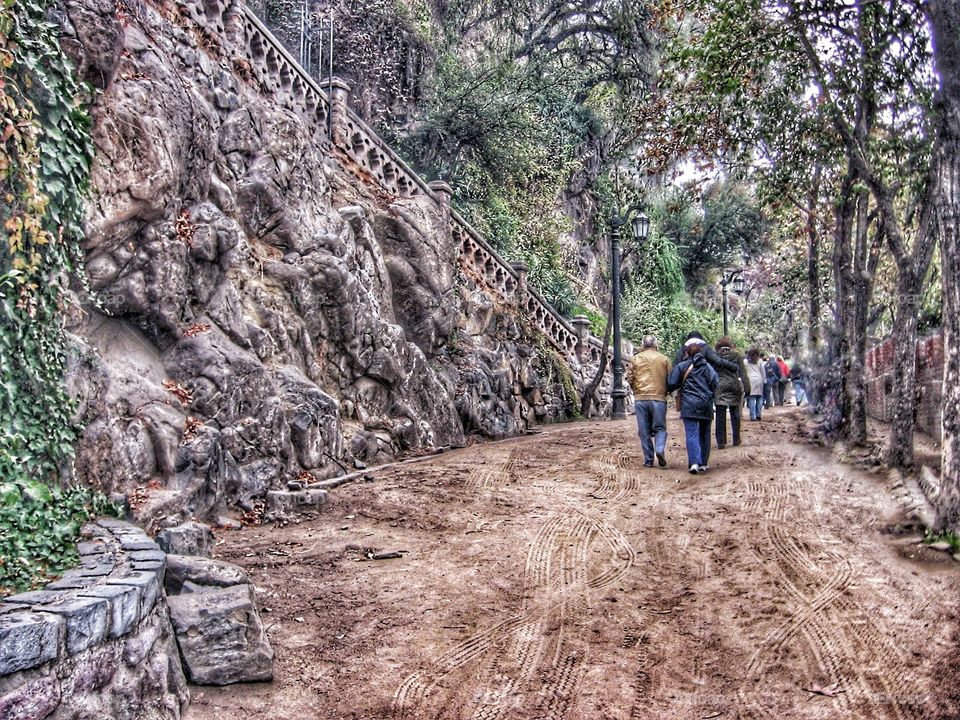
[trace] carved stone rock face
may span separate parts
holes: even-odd
[[[80,0],[70,4],[63,19],[67,47],[86,78],[102,89],[93,112],[96,151],[87,229],[87,273],[99,304],[85,302],[85,314],[69,329],[77,337],[69,381],[86,429],[77,452],[76,475],[109,491],[137,492],[136,510],[144,519],[215,518],[231,507],[249,510],[268,493],[305,474],[320,479],[343,473],[357,462],[383,462],[404,451],[463,443],[465,431],[495,438],[525,430],[531,423],[565,419],[573,403],[561,398],[560,379],[549,373],[519,312],[545,328],[554,319],[527,296],[517,276],[452,221],[449,208],[392,166],[385,148],[354,121],[351,144],[330,149],[325,130],[326,106],[231,3],[140,4],[136,17],[119,16],[112,2]],[[573,384],[582,387],[590,369],[573,365]]]

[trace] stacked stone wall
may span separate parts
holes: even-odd
[[[938,439],[941,435],[941,405],[943,390],[943,336],[940,333],[918,340],[916,351],[917,391],[915,402],[915,414],[917,425],[924,432]],[[893,418],[895,391],[894,384],[895,338],[890,338],[869,349],[866,358],[866,369],[868,412],[871,417],[889,423]]]
[[[0,717],[4,720],[163,720],[180,718],[190,700],[163,592],[166,555],[139,528],[117,520],[104,519],[84,526],[85,541],[80,543],[81,564],[42,590],[13,595],[0,602]]]

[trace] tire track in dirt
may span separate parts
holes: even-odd
[[[791,642],[801,637],[817,667],[806,667],[809,678],[817,677],[817,670],[841,691],[831,700],[836,710],[847,712],[859,704],[874,708],[885,704],[890,713],[879,717],[894,717],[900,720],[918,718],[916,678],[904,671],[905,660],[859,605],[850,599],[854,574],[849,561],[829,548],[821,535],[792,536],[784,524],[788,506],[795,512],[815,479],[809,473],[797,472],[786,480],[772,483],[747,482],[748,491],[754,495],[749,505],[764,514],[760,524],[766,544],[753,547],[759,559],[776,570],[770,574],[796,607],[790,616],[763,637],[748,666],[745,681],[737,694],[743,707],[756,717],[777,717],[763,700],[752,697],[745,689],[748,682],[762,684],[770,667]],[[811,517],[807,523],[794,517],[790,528],[817,527],[816,519]],[[851,632],[854,627],[864,628],[858,632]]]
[[[569,515],[552,515],[545,520],[529,545],[524,570],[525,601],[516,615],[461,642],[428,668],[411,674],[400,686],[394,696],[393,713],[395,717],[416,717],[447,677],[471,663],[481,663],[472,670],[477,679],[478,689],[467,702],[474,705],[473,720],[498,720],[521,705],[530,705],[535,717],[547,720],[560,720],[568,713],[585,670],[588,644],[568,627],[588,612],[588,591],[602,589],[624,576],[636,562],[636,553],[619,530],[604,520],[581,510]],[[592,577],[589,572],[588,553],[598,541],[605,547],[604,569]],[[532,698],[523,699],[526,688],[537,687]]]
[[[500,449],[500,456],[506,455],[501,461],[480,465],[472,465],[468,476],[467,483],[477,489],[497,488],[516,479],[516,473],[522,451],[518,448]]]

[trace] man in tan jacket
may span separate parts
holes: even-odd
[[[643,338],[642,351],[634,356],[627,370],[626,377],[633,391],[639,435],[644,456],[644,467],[652,467],[655,454],[660,467],[666,467],[665,450],[667,436],[666,421],[667,376],[671,368],[670,360],[658,351],[658,345],[655,337],[648,335]]]

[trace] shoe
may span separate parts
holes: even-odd
[[[642,467],[651,468],[653,467],[653,463],[651,462],[644,462]]]
[[[700,465],[698,470],[702,473],[707,472],[709,468],[708,465]]]
[[[721,450],[726,448],[726,445],[724,444],[717,444],[717,449]]]
[[[735,446],[740,446],[742,443],[743,442],[739,439],[733,442],[734,447]]]
[[[660,467],[663,468],[667,466],[667,463],[663,452],[657,452],[656,455],[657,460]]]
[[[692,464],[689,468],[689,473],[692,474],[698,474],[700,471],[700,467],[696,464]]]

